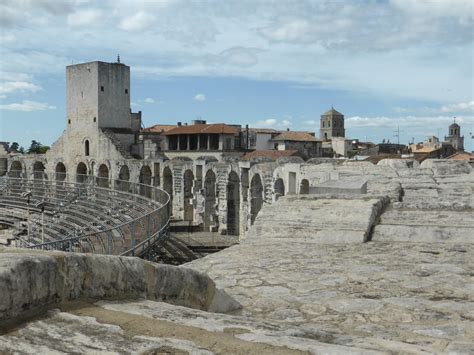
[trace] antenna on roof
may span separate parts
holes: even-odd
[[[120,63],[120,56],[118,53],[117,58],[117,63]]]
[[[456,123],[456,117],[454,117],[454,123]]]

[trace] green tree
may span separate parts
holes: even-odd
[[[29,155],[30,154],[34,153],[39,154],[44,154],[50,147],[42,145],[41,143],[33,139],[30,147],[28,150]]]
[[[18,152],[19,148],[19,144],[16,142],[12,142],[9,148],[9,150],[12,152],[16,152],[14,153]]]

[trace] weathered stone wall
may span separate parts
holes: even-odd
[[[213,281],[203,274],[189,269],[152,263],[136,258],[83,254],[18,250],[9,248],[0,250],[0,325],[15,318],[32,314],[38,311],[44,311],[49,307],[62,302],[81,299],[132,299],[143,298],[162,301],[193,308],[217,312],[223,312],[238,308],[239,304],[216,287]]]

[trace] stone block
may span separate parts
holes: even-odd
[[[367,192],[367,180],[330,180],[315,186],[309,187],[309,193],[312,194],[366,194]]]

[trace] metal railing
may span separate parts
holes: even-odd
[[[0,213],[10,210],[26,212],[24,218],[17,225],[27,225],[14,240],[14,246],[34,249],[53,250],[134,256],[140,256],[151,246],[165,241],[169,234],[170,208],[170,197],[167,192],[157,187],[133,182],[87,175],[79,175],[53,174],[52,179],[47,179],[46,175],[40,172],[34,172],[29,179],[18,171],[11,171],[0,175]],[[41,204],[41,210],[37,207]]]

